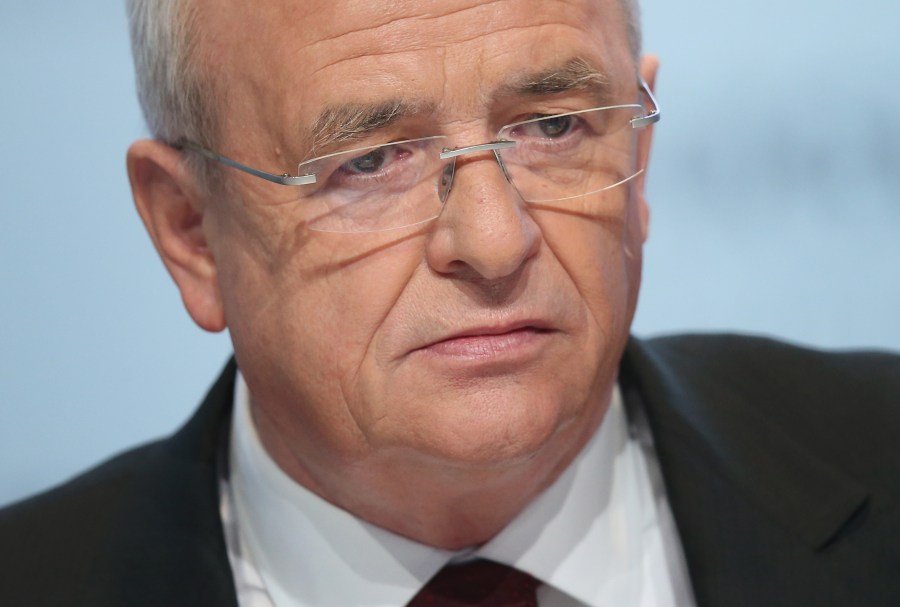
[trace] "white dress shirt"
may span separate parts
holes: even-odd
[[[440,550],[408,539],[364,521],[318,497],[289,478],[268,455],[258,437],[250,413],[250,396],[244,379],[238,374],[230,448],[230,476],[222,482],[221,512],[240,607],[402,607],[448,562],[482,557],[510,565],[539,578],[538,602],[541,607],[678,607],[694,605],[682,552],[646,426],[639,421],[631,433],[618,387],[598,431],[560,477],[489,542],[480,547],[459,551]]]

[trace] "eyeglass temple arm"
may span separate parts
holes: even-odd
[[[661,119],[661,111],[654,95],[649,86],[643,78],[639,78],[642,91],[646,94],[651,103],[651,111],[647,116],[636,118],[631,121],[632,128],[641,128],[657,122]]]
[[[312,184],[316,182],[316,175],[311,175],[291,176],[288,174],[279,175],[266,172],[250,167],[189,141],[183,141],[174,147],[190,149],[208,158],[244,172],[277,184],[289,186],[294,186]]]

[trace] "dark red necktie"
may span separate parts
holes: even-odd
[[[528,574],[505,565],[485,560],[475,560],[461,565],[447,565],[437,573],[417,595],[408,603],[408,607],[537,607],[536,590],[540,583],[537,579]]]

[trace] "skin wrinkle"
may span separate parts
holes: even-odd
[[[339,42],[343,37],[364,34],[371,30],[375,30],[393,26],[402,27],[408,22],[425,22],[457,16],[472,10],[483,10],[487,7],[493,4],[497,4],[508,3],[508,0],[492,0],[489,2],[475,2],[470,6],[455,10],[451,10],[447,12],[427,15],[423,14],[406,17],[400,17],[388,19],[384,21],[378,22],[360,30],[353,30],[328,36],[316,43],[317,44]],[[314,49],[315,44],[309,48]],[[422,50],[420,48],[412,50]]]
[[[441,39],[425,41],[419,46],[415,46],[404,40],[404,45],[399,50],[391,51],[383,51],[378,55],[386,57],[418,52],[426,49],[437,50],[443,48]],[[347,56],[333,62],[324,64],[312,72],[316,75],[323,69],[337,66],[342,63],[372,56],[368,51],[364,50],[357,54]],[[533,25],[510,25],[492,31],[490,35],[495,35],[533,29]],[[339,35],[335,39],[356,34],[361,35],[372,29],[378,29],[378,25],[374,27],[357,30]],[[453,40],[463,44],[482,38],[484,34],[475,34],[470,37],[463,37]],[[556,26],[557,22],[548,20],[545,26]],[[390,36],[391,32],[383,32],[383,36]],[[312,49],[314,45],[308,47]]]
[[[431,222],[399,229],[373,233],[363,242],[358,236],[340,233],[312,232],[306,228],[306,222],[297,223],[296,229],[286,230],[284,235],[278,240],[281,244],[273,249],[270,242],[264,243],[267,249],[276,251],[268,257],[274,261],[279,259],[286,263],[290,260],[304,254],[304,248],[308,245],[311,238],[336,242],[351,240],[356,246],[347,250],[343,255],[339,255],[337,247],[332,252],[332,256],[307,269],[302,275],[288,274],[291,283],[326,278],[338,271],[347,269],[371,257],[424,235],[429,229]],[[274,271],[279,271],[280,265],[274,265],[270,268]]]
[[[258,262],[267,265],[270,271],[277,271],[286,260],[282,253],[298,240],[302,241],[304,237],[308,238],[305,222],[298,222],[292,230],[283,230],[280,234],[276,235],[269,232],[263,227],[251,231],[252,238],[257,242],[258,246],[251,250],[251,254],[255,253]],[[256,209],[255,225],[260,226],[271,224],[271,220],[279,217],[279,207],[283,205],[271,206],[267,205]]]
[[[361,251],[355,252],[352,256],[329,260],[328,264],[319,264],[314,272],[307,275],[311,277],[327,276],[338,270],[346,269],[365,260],[370,257],[423,235],[428,229],[427,225],[417,226],[415,232],[404,229],[385,231],[387,233],[397,234],[397,236],[387,241],[372,245]],[[348,238],[346,234],[335,233],[325,236],[336,238]]]
[[[278,272],[281,266],[297,256],[303,254],[303,249],[314,234],[307,229],[307,221],[292,222],[293,227],[283,230],[278,237],[262,228],[252,230],[253,237],[259,246],[252,251],[257,254],[257,260],[268,265],[273,272]],[[306,280],[328,276],[337,270],[343,269],[360,262],[366,258],[421,235],[429,228],[427,223],[414,228],[386,231],[381,233],[390,240],[366,241],[370,244],[362,251],[352,251],[349,256],[324,260],[313,270],[301,276],[293,276],[297,280]],[[248,210],[254,214],[253,225],[263,225],[280,217],[284,212],[284,205],[304,204],[295,200],[286,200],[262,205],[256,205]],[[348,239],[346,234],[315,233],[316,238]],[[266,200],[264,196],[256,196],[255,198]],[[250,180],[255,186],[257,181]]]
[[[580,268],[573,267],[572,262],[567,260],[568,255],[562,254],[555,248],[553,243],[548,243],[548,248],[550,252],[558,262],[570,276],[575,276]],[[617,225],[621,225],[623,221],[616,218],[614,214],[610,214],[607,218],[596,216],[580,216],[584,219],[586,219],[594,223],[604,223],[604,233],[613,233],[613,229]],[[576,289],[582,298],[588,299],[594,295],[584,290],[584,286],[577,281],[573,281]],[[595,311],[592,308],[587,311],[592,315],[597,326],[603,328],[607,326],[603,319],[597,316]],[[608,342],[608,335],[604,335],[605,340]],[[559,210],[555,208],[551,210],[555,212]],[[624,230],[619,230],[620,233],[624,233]],[[535,220],[540,223],[539,219]]]

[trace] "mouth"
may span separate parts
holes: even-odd
[[[417,349],[420,353],[445,358],[478,361],[517,358],[533,354],[555,330],[544,323],[527,321],[503,326],[490,326],[467,329],[439,339]]]

